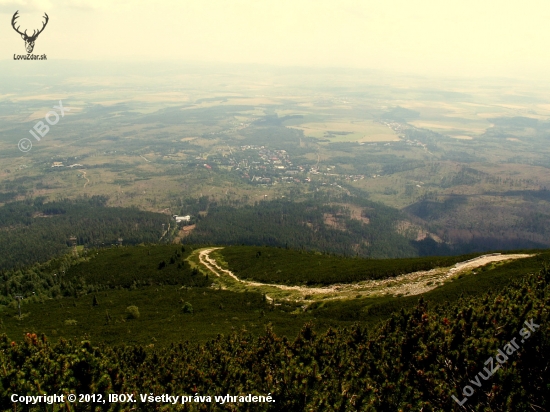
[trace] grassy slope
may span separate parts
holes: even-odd
[[[372,279],[383,279],[421,270],[427,270],[438,267],[446,267],[481,255],[481,253],[459,256],[398,259],[353,259],[310,252],[269,247],[254,247],[235,246],[223,248],[220,252],[231,270],[240,278],[268,283],[274,283],[290,285],[327,285],[337,283],[348,283]]]
[[[519,278],[529,273],[535,273],[546,263],[550,262],[550,251],[543,251],[534,257],[514,261],[507,263],[491,264],[479,269],[476,274],[467,274],[459,277],[423,295],[424,299],[432,306],[437,305],[445,306],[449,303],[457,301],[464,297],[480,295],[490,290],[499,290]],[[331,312],[337,308],[341,318],[348,320],[364,321],[371,325],[387,319],[394,312],[414,307],[419,300],[419,296],[410,296],[406,297],[393,297],[373,298],[366,300],[350,300],[342,302],[327,302],[315,308],[319,320],[327,316],[332,317]]]
[[[54,340],[59,337],[72,338],[79,338],[87,334],[93,342],[103,341],[110,344],[152,344],[161,345],[177,341],[203,341],[215,338],[218,333],[225,334],[244,328],[256,334],[264,331],[264,324],[272,322],[279,334],[295,335],[305,319],[298,319],[280,310],[272,311],[263,301],[262,295],[255,293],[238,293],[216,290],[209,288],[185,288],[174,286],[162,286],[160,287],[145,287],[134,290],[113,290],[97,293],[98,306],[92,306],[93,296],[88,295],[77,298],[66,298],[47,301],[43,303],[30,303],[22,306],[23,320],[17,320],[17,309],[4,307],[2,314],[4,331],[11,339],[20,340],[25,332],[45,333]],[[125,308],[133,304],[139,308],[140,315],[139,319],[129,319]],[[183,313],[184,302],[190,302],[194,313]],[[76,320],[76,325],[65,325],[66,320]],[[312,320],[312,316],[308,314],[305,318]],[[287,311],[296,309],[290,306]]]
[[[0,335],[0,409],[15,410],[9,399],[12,393],[35,394],[63,392],[104,394],[109,393],[160,393],[209,395],[213,398],[199,403],[186,399],[186,405],[178,407],[157,402],[133,404],[138,410],[283,411],[463,411],[452,397],[463,398],[462,387],[477,380],[478,386],[462,401],[470,411],[518,411],[547,410],[550,391],[548,307],[550,272],[543,270],[534,275],[526,276],[498,293],[483,293],[437,310],[428,310],[422,302],[415,309],[392,316],[380,329],[368,331],[360,326],[317,334],[306,324],[295,339],[280,338],[268,329],[257,338],[246,333],[237,333],[199,345],[181,343],[162,350],[148,350],[138,346],[114,347],[92,345],[88,340],[50,345],[45,337],[27,336],[24,343],[17,344]],[[273,395],[274,403],[216,402],[214,395],[237,394]],[[488,368],[482,376],[482,368],[500,347],[508,353],[507,362],[494,376]],[[534,334],[526,335],[512,352],[503,345],[515,337],[528,319],[537,324]],[[115,411],[129,407],[107,403],[98,409]],[[44,405],[30,405],[28,411],[44,410]],[[75,410],[90,410],[90,403],[84,403]]]
[[[185,288],[180,285],[160,284],[127,288],[110,288],[95,293],[100,305],[93,307],[93,294],[30,302],[24,301],[22,307],[23,319],[18,321],[16,305],[0,306],[0,315],[2,320],[0,332],[6,333],[12,339],[19,340],[25,332],[46,333],[53,337],[80,337],[87,333],[94,342],[103,341],[113,344],[130,343],[165,345],[175,341],[205,341],[214,337],[219,333],[227,334],[236,329],[245,328],[256,335],[263,331],[263,325],[271,322],[279,335],[294,336],[306,321],[313,321],[320,331],[332,326],[348,326],[358,321],[373,325],[389,317],[392,312],[414,306],[418,300],[418,296],[396,298],[356,299],[345,301],[334,301],[314,304],[305,311],[291,304],[272,306],[264,302],[262,295],[256,292],[240,293],[220,290],[210,287]],[[458,300],[461,295],[478,295],[490,289],[504,286],[519,276],[539,270],[543,262],[550,259],[550,252],[544,252],[537,256],[485,269],[476,275],[467,275],[425,294],[425,299],[435,305]],[[127,256],[115,257],[113,249],[104,252],[106,257],[110,256],[110,274],[138,272],[134,259]],[[99,280],[105,273],[100,273],[102,261],[82,263],[81,270],[88,264],[90,274],[95,273]],[[127,319],[126,308],[131,305],[138,306],[141,316],[137,319]],[[129,254],[135,257],[144,255],[144,247],[134,247],[116,253]],[[169,258],[174,252],[174,246],[161,246],[157,251],[165,250],[161,255]],[[195,314],[183,313],[184,302],[191,302]],[[66,320],[75,320],[77,325],[65,325]],[[150,255],[151,262],[159,260],[155,253]],[[149,272],[143,272],[141,277],[150,276]]]
[[[179,245],[149,245],[145,246],[116,248],[105,249],[99,252],[96,257],[88,261],[71,267],[65,275],[65,280],[75,282],[84,282],[88,284],[97,284],[128,288],[135,284],[159,285],[166,284],[178,284],[204,286],[208,285],[201,279],[194,279],[191,275],[191,269],[185,260],[190,253],[192,249],[183,247]],[[166,265],[159,270],[159,264],[164,261]],[[171,258],[175,259],[171,264]]]

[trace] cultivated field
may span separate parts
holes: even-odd
[[[179,214],[183,198],[209,197],[210,201],[223,201],[236,205],[251,204],[265,198],[299,198],[303,195],[352,193],[409,212],[413,209],[414,224],[446,241],[477,238],[482,233],[521,239],[512,247],[537,246],[549,239],[543,219],[550,204],[544,190],[550,187],[547,170],[550,159],[548,142],[550,107],[545,99],[548,91],[542,85],[501,81],[456,81],[370,75],[366,77],[311,74],[242,73],[226,74],[183,71],[165,76],[141,77],[88,75],[59,80],[73,91],[69,96],[53,96],[48,86],[34,86],[23,92],[0,95],[0,203],[42,196],[48,199],[107,194],[110,206],[133,206],[150,211]],[[38,142],[28,132],[61,98],[71,110]],[[30,138],[34,147],[23,154],[16,146],[21,138]],[[284,150],[288,158],[284,163],[273,154],[261,154],[259,150]],[[52,168],[53,162],[63,162],[64,168]],[[327,88],[326,84],[338,84],[337,88]],[[73,164],[83,165],[73,169],[66,168]],[[460,205],[453,199],[461,195]]]
[[[313,137],[331,142],[356,142],[360,143],[371,142],[375,142],[398,141],[399,139],[396,133],[386,126],[372,121],[332,121],[334,122],[316,123],[306,123],[291,127],[302,130],[306,136]]]

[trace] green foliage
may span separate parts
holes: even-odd
[[[398,234],[395,228],[398,221],[405,218],[399,211],[381,204],[345,195],[332,200],[352,204],[362,209],[362,217],[368,218],[369,224],[352,218],[350,210],[346,206],[325,204],[325,199],[312,199],[302,202],[295,202],[284,200],[264,201],[258,202],[254,205],[237,208],[230,206],[211,204],[207,216],[199,220],[195,229],[186,241],[199,244],[258,245],[289,247],[297,249],[316,250],[344,255],[377,258],[391,258],[414,256],[418,254],[416,247],[404,236]],[[327,214],[332,216],[339,222],[336,228],[326,224]]]
[[[317,253],[270,247],[230,246],[219,251],[230,268],[238,277],[268,283],[275,283],[293,285],[308,285],[321,284],[348,283],[372,279],[383,279],[421,270],[428,270],[438,267],[446,267],[472,258],[480,254],[445,257],[430,257],[399,259],[353,259]]]
[[[22,295],[27,298],[33,296],[37,299],[54,298],[65,296],[78,296],[116,288],[134,289],[147,286],[162,285],[208,286],[211,282],[204,276],[200,275],[196,269],[184,264],[184,260],[192,252],[190,247],[187,252],[181,252],[181,245],[144,245],[140,246],[127,246],[85,251],[80,258],[68,255],[18,270],[4,271],[0,272],[0,303],[9,303],[15,295]],[[172,259],[179,265],[167,265],[162,270],[158,270],[158,262]]]
[[[185,302],[182,308],[182,312],[185,313],[193,314],[193,307],[191,303],[189,302]]]
[[[284,301],[270,302],[261,291],[235,292],[210,288],[197,287],[199,281],[207,279],[197,270],[195,276],[190,269],[189,283],[174,284],[154,282],[150,285],[139,276],[136,281],[126,281],[123,275],[126,271],[139,273],[135,264],[126,254],[150,260],[150,271],[158,276],[163,273],[155,268],[161,254],[165,260],[181,251],[181,245],[165,245],[156,247],[147,246],[100,251],[96,259],[111,258],[113,271],[120,270],[120,281],[101,289],[96,285],[90,294],[86,294],[91,286],[86,283],[76,294],[49,300],[41,293],[40,297],[27,297],[21,302],[23,319],[18,319],[17,302],[10,299],[7,306],[0,305],[3,321],[2,330],[15,339],[25,332],[50,333],[55,329],[57,337],[77,337],[90,333],[95,342],[147,344],[154,338],[156,345],[166,345],[183,338],[198,342],[211,339],[219,333],[230,333],[235,329],[245,328],[256,335],[270,322],[276,332],[288,336],[296,334],[305,321],[315,321],[317,330],[324,331],[330,327],[348,326],[358,321],[370,326],[374,326],[390,317],[393,312],[413,308],[417,300],[416,296],[369,298],[315,302],[306,307],[301,307],[305,303]],[[478,296],[488,290],[506,286],[526,273],[535,272],[550,256],[548,252],[534,257],[480,269],[478,274],[456,279],[425,294],[425,298],[434,304],[448,305],[466,296]],[[256,258],[257,247],[244,247],[252,261],[266,259],[271,252],[289,253],[288,262],[299,262],[301,257],[318,259],[324,255],[304,253],[284,249],[260,248],[262,257]],[[139,328],[128,327],[126,320],[126,308],[132,305],[140,306]],[[90,271],[99,279],[111,279],[111,265],[104,274],[100,264]],[[342,259],[340,263],[345,270],[351,270],[362,259]],[[184,302],[192,302],[193,317],[182,311]],[[66,328],[63,319],[75,319],[78,325]],[[97,296],[100,306],[93,306],[93,295]],[[101,255],[110,251],[118,251],[121,255]],[[83,268],[93,263],[94,259],[81,263]],[[383,261],[391,266],[393,261]],[[169,265],[168,270],[176,265]]]
[[[134,305],[133,305],[126,307],[126,313],[128,314],[128,318],[131,319],[137,319],[140,317],[140,313],[138,307]]]
[[[464,276],[453,280],[422,295],[430,304],[445,307],[455,302],[460,302],[462,298],[479,296],[488,291],[496,291],[511,284],[521,278],[527,273],[535,273],[550,260],[550,252],[546,251],[529,258],[521,259],[495,266],[491,265],[480,268],[478,273]],[[400,297],[387,296],[382,297],[336,302],[332,301],[324,302],[320,305],[312,304],[308,309],[314,312],[318,322],[337,319],[341,321],[361,321],[373,326],[391,317],[395,313],[415,307],[418,300],[418,296],[408,296]]]
[[[291,315],[301,304],[289,302],[275,307],[271,311],[260,293],[250,292],[239,293],[209,288],[188,288],[177,285],[139,287],[135,290],[125,289],[108,289],[97,294],[101,305],[96,307],[91,306],[91,296],[87,295],[76,298],[62,298],[40,302],[22,301],[23,319],[19,321],[17,307],[0,306],[0,310],[3,322],[1,331],[17,341],[26,332],[51,334],[55,330],[55,340],[63,338],[79,339],[85,335],[94,342],[103,342],[114,345],[121,344],[147,345],[153,343],[158,347],[164,347],[183,340],[195,342],[205,342],[214,338],[219,334],[230,334],[235,330],[245,329],[256,335],[260,334],[266,324],[271,323],[275,331],[283,335],[293,336],[299,331],[303,323],[314,319],[316,313],[304,312],[299,316]],[[138,306],[140,314],[139,322],[128,320],[126,308],[133,305]],[[331,318],[325,318],[319,325],[320,329],[337,325]],[[186,313],[182,310],[186,301],[192,304],[193,314]],[[74,319],[78,324],[69,327],[64,324],[64,319]],[[266,311],[265,316],[260,319],[262,310]]]
[[[90,198],[85,197],[75,200],[62,200],[43,204],[41,199],[13,202],[0,207],[0,269],[21,267],[66,253],[70,246],[69,237],[73,235],[77,236],[77,244],[89,247],[100,247],[117,243],[117,238],[122,237],[127,245],[158,241],[163,223],[168,224],[170,219],[163,214],[141,211],[135,208],[106,207],[107,197],[94,196]]]
[[[550,292],[548,269],[525,276],[499,292],[491,292],[465,298],[455,304],[430,308],[422,298],[414,308],[393,315],[379,328],[368,330],[360,325],[344,328],[330,329],[320,334],[307,322],[294,339],[277,336],[269,326],[259,338],[243,331],[225,336],[220,335],[203,345],[180,342],[162,350],[150,350],[141,346],[93,346],[89,340],[65,341],[50,345],[45,336],[28,333],[23,342],[11,342],[6,336],[0,337],[0,409],[11,410],[10,395],[14,393],[29,394],[56,393],[61,389],[77,393],[159,393],[215,395],[236,394],[272,394],[275,404],[187,404],[188,410],[297,411],[321,410],[402,411],[461,411],[452,394],[462,400],[461,389],[482,372],[487,360],[518,334],[525,321],[531,320],[540,326],[510,357],[505,366],[486,380],[481,380],[481,386],[467,401],[467,409],[473,411],[502,410],[526,411],[535,409],[547,410],[550,405],[550,318],[549,314]],[[139,409],[153,410],[151,405],[140,403],[133,405]],[[119,410],[120,404],[106,404],[104,410]],[[43,406],[29,406],[30,411],[40,411]]]

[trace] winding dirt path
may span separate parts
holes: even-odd
[[[199,262],[217,277],[227,276],[244,286],[255,287],[272,288],[284,291],[294,292],[303,299],[308,295],[314,295],[323,294],[328,299],[351,297],[357,295],[368,296],[389,294],[394,295],[416,295],[430,291],[449,279],[458,275],[463,272],[483,266],[489,263],[526,258],[534,255],[524,254],[495,254],[485,255],[466,261],[457,263],[452,268],[437,268],[427,271],[420,271],[381,280],[370,280],[362,281],[351,284],[336,284],[325,287],[311,287],[279,285],[242,280],[229,270],[222,268],[210,254],[223,247],[205,249],[199,252]]]
[[[84,179],[86,179],[86,182],[83,187],[84,189],[90,182],[89,178],[87,178],[86,173],[86,171],[82,170],[81,171],[81,172],[83,176]]]
[[[328,288],[311,288],[296,286],[289,286],[276,284],[272,284],[250,281],[246,281],[239,278],[230,271],[226,269],[221,268],[215,260],[211,257],[209,255],[212,251],[223,248],[213,248],[204,250],[199,253],[199,261],[217,276],[221,277],[220,273],[224,273],[238,282],[250,287],[274,287],[278,289],[284,290],[313,293],[325,293]]]

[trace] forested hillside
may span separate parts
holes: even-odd
[[[3,411],[14,408],[9,396],[14,393],[33,395],[48,393],[134,393],[137,401],[133,406],[145,411],[177,409],[167,404],[141,402],[139,394],[166,394],[192,397],[180,410],[299,411],[303,410],[344,411],[352,410],[371,411],[401,410],[406,411],[484,411],[488,410],[543,411],[548,409],[550,396],[550,330],[549,325],[550,271],[546,267],[537,273],[528,274],[502,290],[460,300],[454,304],[430,308],[422,298],[414,309],[393,315],[380,329],[370,330],[358,325],[347,329],[330,330],[318,336],[308,323],[294,340],[278,336],[269,328],[258,339],[244,332],[216,338],[203,346],[184,341],[164,350],[152,350],[139,346],[114,347],[93,345],[88,341],[63,341],[51,345],[46,336],[27,335],[23,343],[11,342],[4,336],[0,344],[0,400]],[[217,402],[215,398],[226,394],[244,396],[248,394],[270,396],[275,400],[269,403]],[[122,410],[126,404],[98,404],[101,410]],[[71,405],[71,410],[89,410],[90,402]],[[31,412],[41,407],[28,407]],[[59,410],[69,410],[65,405]]]
[[[208,243],[212,244],[284,246],[298,249],[317,250],[351,256],[356,255],[375,258],[416,256],[418,252],[411,241],[395,230],[398,220],[403,218],[399,211],[386,206],[365,200],[343,197],[342,201],[352,201],[363,210],[361,219],[352,218],[349,209],[339,204],[329,204],[315,200],[300,202],[293,202],[285,200],[261,201],[252,206],[236,207],[214,204],[210,205],[207,216],[199,220],[196,228],[186,240],[191,243]]]
[[[44,198],[10,203],[0,207],[0,269],[4,268],[22,267],[36,262],[45,261],[54,256],[66,253],[71,244],[69,239],[72,235],[76,236],[78,245],[85,245],[91,247],[100,247],[117,243],[118,238],[122,236],[124,244],[138,244],[144,242],[157,242],[161,237],[163,223],[167,228],[171,217],[161,214],[141,211],[136,208],[119,208],[106,206],[107,197],[94,196],[89,198],[80,198],[76,200],[62,200],[44,203]]]
[[[65,255],[47,262],[20,269],[4,270],[0,271],[0,302],[5,304],[13,301],[15,294],[40,301],[54,298],[69,297],[77,297],[88,294],[113,289],[135,289],[139,287],[164,285],[207,286],[211,283],[195,268],[191,268],[185,260],[192,249],[177,245],[145,245],[136,247],[116,247],[100,249],[91,249],[83,252],[81,256]]]

